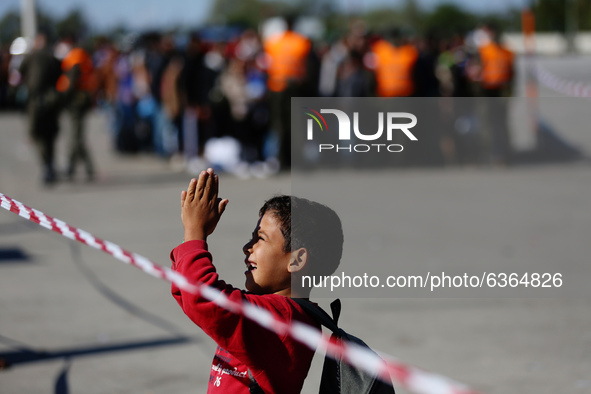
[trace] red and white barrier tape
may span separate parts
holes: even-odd
[[[548,71],[538,64],[535,64],[532,68],[535,78],[543,85],[557,92],[574,97],[591,98],[591,84],[587,84],[582,82],[576,82],[563,79]]]
[[[24,218],[67,237],[107,253],[126,264],[130,264],[150,275],[167,281],[186,291],[196,294],[200,293],[204,297],[232,313],[241,314],[262,326],[280,335],[287,333],[297,340],[313,349],[322,349],[333,358],[342,358],[349,363],[372,374],[376,374],[385,381],[390,382],[392,379],[411,392],[419,394],[479,394],[464,385],[438,374],[431,373],[403,363],[389,356],[381,355],[382,359],[367,349],[353,343],[331,341],[329,335],[325,334],[313,327],[296,321],[290,323],[279,320],[268,311],[259,308],[247,302],[238,303],[230,300],[220,291],[203,284],[192,284],[183,276],[166,267],[159,266],[143,256],[130,252],[111,242],[100,239],[85,231],[71,226],[64,222],[46,215],[42,212],[28,207],[0,192],[0,206]]]

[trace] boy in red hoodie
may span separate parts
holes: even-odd
[[[286,196],[277,196],[266,202],[259,212],[260,217],[250,240],[243,248],[246,258],[246,291],[237,289],[219,279],[206,243],[207,238],[214,230],[228,203],[226,199],[218,198],[218,177],[211,168],[200,174],[198,179],[192,179],[186,191],[181,194],[182,218],[185,234],[184,242],[171,252],[172,268],[193,283],[199,282],[222,291],[232,301],[241,302],[246,301],[268,311],[285,321],[297,320],[321,328],[291,297],[307,298],[310,289],[295,288],[297,275],[310,275],[314,266],[314,274],[331,275],[340,262],[343,238],[340,220],[334,211],[323,205],[301,198]],[[188,293],[173,285],[172,294],[188,317],[208,334],[218,345],[210,373],[208,393],[248,393],[259,387],[265,393],[300,393],[311,363],[314,351],[287,335],[277,335],[240,315],[231,313],[199,295]]]

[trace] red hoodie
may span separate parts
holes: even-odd
[[[249,393],[248,368],[264,392],[285,394],[300,393],[313,357],[314,351],[285,334],[280,336],[239,315],[231,313],[202,297],[181,290],[173,284],[172,294],[187,316],[218,344],[217,350],[211,368],[207,393]],[[321,329],[297,304],[288,297],[273,294],[256,295],[235,288],[220,280],[212,262],[212,257],[207,248],[207,243],[203,241],[190,241],[177,246],[171,253],[172,269],[186,277],[190,283],[200,282],[220,290],[231,300],[237,302],[247,301],[274,314],[284,321],[298,320]]]

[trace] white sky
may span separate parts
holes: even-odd
[[[36,0],[37,5],[54,16],[61,17],[74,8],[80,8],[88,19],[94,28],[102,29],[121,24],[133,29],[158,28],[172,23],[199,26],[209,14],[213,0]],[[430,7],[444,2],[457,4],[473,12],[494,11],[501,11],[511,7],[520,7],[530,0],[416,0],[424,7]],[[404,0],[333,0],[343,10],[353,9],[358,10],[365,10],[381,6],[391,6],[396,7],[403,4]],[[12,9],[20,10],[20,0],[0,0],[0,17]]]

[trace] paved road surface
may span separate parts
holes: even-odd
[[[0,357],[10,355],[15,362],[12,368],[0,372],[0,393],[77,393],[92,394],[135,393],[204,393],[215,345],[187,320],[169,294],[169,286],[92,249],[81,246],[2,210],[0,214]],[[378,234],[370,221],[345,225],[348,254],[374,246],[368,236],[381,235],[377,242],[392,242],[394,267],[407,267],[413,261],[452,262],[469,267],[472,262],[502,262],[533,270],[543,266],[557,270],[568,266],[580,286],[589,280],[591,217],[591,173],[585,161],[569,164],[528,166],[497,170],[479,168],[346,173],[322,172],[306,176],[305,180],[280,176],[264,180],[221,177],[221,192],[231,203],[210,244],[222,277],[241,287],[244,280],[241,247],[253,229],[262,200],[276,193],[298,192],[304,183],[310,192],[358,178],[397,186],[390,206],[379,207],[377,212],[394,213],[397,220]],[[471,298],[344,298],[341,324],[375,348],[412,364],[451,377],[486,393],[591,393],[591,307],[589,293],[582,290],[577,298],[479,298],[478,292]],[[97,183],[60,184],[50,191],[39,186],[37,161],[24,135],[24,119],[18,114],[0,114],[0,192],[163,264],[168,264],[168,253],[182,238],[178,195],[190,178],[155,157],[123,158],[112,153],[104,117],[99,113],[92,115],[89,134],[99,171]],[[577,124],[570,131],[574,142],[589,143],[589,124]],[[319,371],[313,372],[305,386],[305,393],[316,393]],[[313,364],[320,370],[321,359]]]

